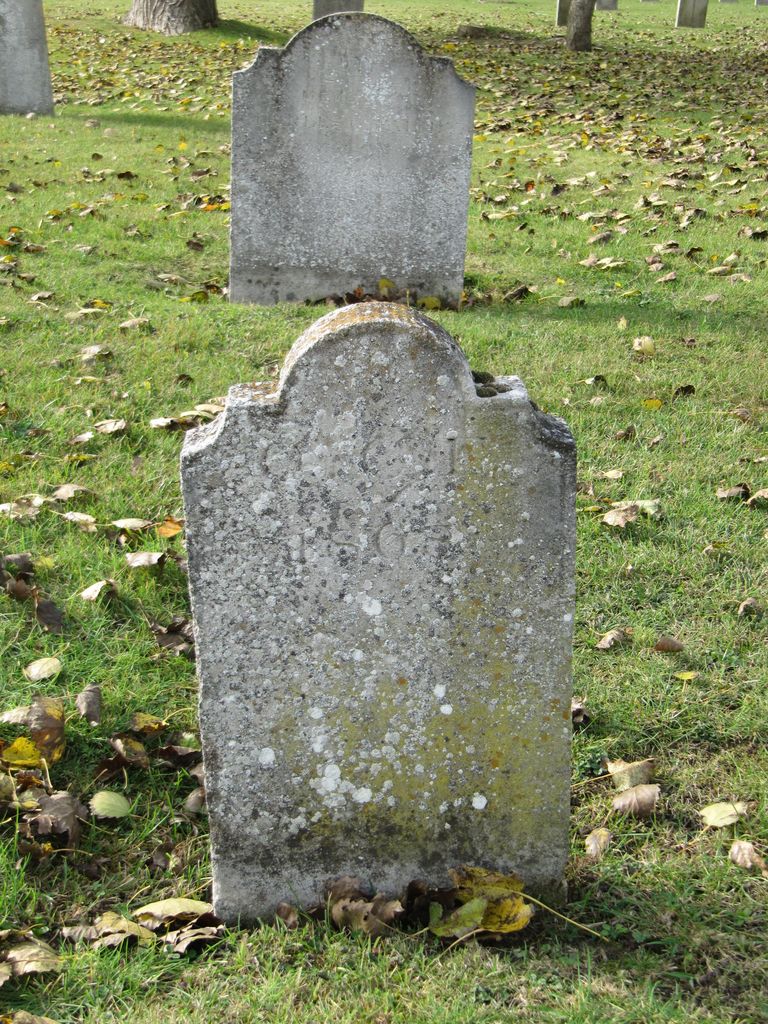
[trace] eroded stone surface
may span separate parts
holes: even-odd
[[[232,197],[230,299],[263,304],[345,295],[361,287],[364,294],[381,294],[380,279],[392,280],[397,294],[434,295],[450,305],[458,301],[463,286],[475,89],[458,77],[449,59],[429,57],[402,27],[373,15],[344,13],[314,22],[294,37],[284,49],[260,47],[253,65],[233,76]]]
[[[305,906],[320,900],[326,880],[348,873],[370,879],[375,888],[394,892],[415,877],[446,885],[448,867],[474,862],[520,873],[531,891],[557,897],[566,857],[569,798],[570,667],[574,588],[575,451],[567,425],[534,409],[519,378],[507,377],[476,389],[462,351],[437,324],[403,306],[373,303],[339,309],[322,318],[295,343],[285,363],[278,392],[266,397],[246,385],[232,388],[220,419],[187,435],[181,462],[200,683],[200,718],[213,849],[215,908],[226,921],[269,915],[283,898]]]
[[[676,27],[684,27],[701,28],[705,27],[708,5],[708,0],[678,0],[676,19]]]
[[[42,0],[0,0],[0,114],[23,114],[30,113],[49,114],[53,112],[53,101]]]
[[[335,13],[352,11],[357,12],[363,11],[364,7],[364,0],[332,0],[314,0],[313,7],[313,19],[318,19]]]

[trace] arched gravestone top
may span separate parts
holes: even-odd
[[[492,395],[480,398],[463,352],[441,326],[402,305],[371,303],[333,311],[304,333],[288,355],[277,392],[242,385],[231,389],[222,417],[185,437],[182,465],[190,580],[200,679],[200,720],[212,840],[215,911],[228,921],[269,915],[283,898],[306,907],[321,899],[325,881],[346,873],[368,877],[376,889],[396,892],[414,877],[446,885],[448,867],[476,862],[521,874],[530,891],[552,898],[560,892],[568,842],[571,636],[574,592],[575,452],[566,424],[535,409],[518,377],[497,378]]]
[[[230,294],[231,300],[267,304],[344,295],[361,288],[364,293],[379,294],[381,277],[392,280],[400,294],[439,296],[447,304],[457,303],[463,286],[475,89],[460,78],[448,58],[428,56],[404,29],[381,16],[345,12],[315,21],[292,38],[284,49],[260,47],[252,66],[233,75],[232,204]]]
[[[0,0],[0,114],[26,114],[32,112],[40,114],[51,114],[54,110],[47,42],[42,0]]]

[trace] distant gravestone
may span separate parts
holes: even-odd
[[[42,0],[0,0],[0,114],[51,114],[54,110]]]
[[[571,0],[557,0],[556,11],[556,27],[562,27],[567,26]]]
[[[313,18],[314,20],[337,13],[344,12],[361,12],[364,8],[364,0],[335,0],[314,0],[313,7]]]
[[[618,0],[596,0],[595,10],[610,11],[618,9]]]
[[[449,59],[428,57],[405,30],[383,18],[362,14],[340,14],[311,23],[282,50],[261,47],[252,66],[234,75],[230,297],[235,302],[271,303],[310,300],[348,293],[435,296],[449,306],[458,303],[463,286],[475,89],[458,77]]]
[[[708,0],[678,0],[676,23],[676,27],[682,27],[701,28],[705,28],[708,4]]]
[[[755,6],[768,6],[768,0],[755,0]]]
[[[365,877],[378,889],[395,892],[415,877],[446,885],[448,867],[475,862],[520,873],[530,891],[551,899],[560,896],[568,843],[571,631],[574,608],[575,450],[564,421],[538,412],[515,376],[477,389],[462,351],[438,324],[404,306],[374,302],[338,309],[319,320],[292,346],[275,395],[244,385],[231,389],[221,418],[187,435],[181,460],[200,685],[200,720],[212,840],[215,911],[228,922],[270,915],[282,899],[306,906],[320,901],[325,881],[346,873]]]

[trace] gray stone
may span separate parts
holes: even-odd
[[[563,27],[567,26],[571,0],[557,0],[556,13],[556,27]]]
[[[604,11],[613,11],[618,9],[618,0],[596,0],[595,10]]]
[[[53,101],[42,0],[0,0],[0,114],[53,114]]]
[[[232,388],[222,417],[186,436],[182,458],[190,579],[200,678],[200,719],[213,850],[214,910],[227,921],[269,916],[280,899],[306,906],[321,900],[325,881],[346,873],[368,878],[375,888],[395,893],[415,877],[446,885],[449,867],[474,862],[520,873],[530,891],[551,899],[560,896],[568,843],[571,631],[574,610],[575,450],[564,421],[538,412],[518,377],[503,377],[478,389],[459,346],[435,323],[402,305],[369,302],[331,312],[304,333],[288,354],[276,394],[245,385]]]
[[[458,77],[448,58],[431,58],[402,27],[377,16],[353,13],[337,15],[311,23],[282,49],[260,48],[252,66],[234,75],[230,299],[239,302],[269,303],[320,299],[329,295],[345,295],[361,287],[364,294],[380,295],[382,277],[395,283],[389,294],[436,296],[448,305],[458,302],[463,286],[475,89]]]
[[[768,6],[768,0],[755,0],[755,6]]]
[[[344,12],[361,12],[364,8],[364,0],[335,0],[314,0],[313,7],[313,18],[314,20],[337,13]]]
[[[678,0],[676,20],[675,26],[678,28],[682,27],[701,28],[705,27],[707,14],[708,0]]]

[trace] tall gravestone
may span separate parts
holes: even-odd
[[[567,26],[571,0],[557,0],[556,9],[556,27],[563,27]]]
[[[30,113],[51,114],[54,110],[42,0],[0,0],[0,114],[25,114]]]
[[[267,395],[246,385],[231,389],[221,418],[187,435],[182,457],[190,578],[200,677],[200,719],[213,850],[214,908],[227,921],[268,916],[282,899],[305,906],[321,900],[325,881],[346,873],[366,877],[378,889],[395,892],[415,877],[446,885],[448,867],[474,862],[520,873],[529,891],[555,899],[560,892],[568,844],[571,632],[574,608],[575,450],[564,421],[539,413],[516,376],[477,389],[462,351],[439,325],[403,306],[376,302],[334,310],[305,332],[289,352],[276,394]]]
[[[708,0],[678,0],[676,20],[676,28],[682,27],[701,28],[705,27],[708,5]]]
[[[311,23],[282,49],[261,48],[252,66],[234,75],[230,297],[233,301],[269,304],[281,301],[316,300],[361,289],[363,294],[380,294],[382,277],[393,283],[389,294],[436,296],[447,304],[456,304],[462,292],[466,239],[475,89],[458,77],[449,59],[428,57],[403,28],[375,15],[345,13]]]
[[[364,0],[331,0],[314,0],[313,7],[313,18],[314,20],[341,12],[359,12],[363,11],[364,5]]]

